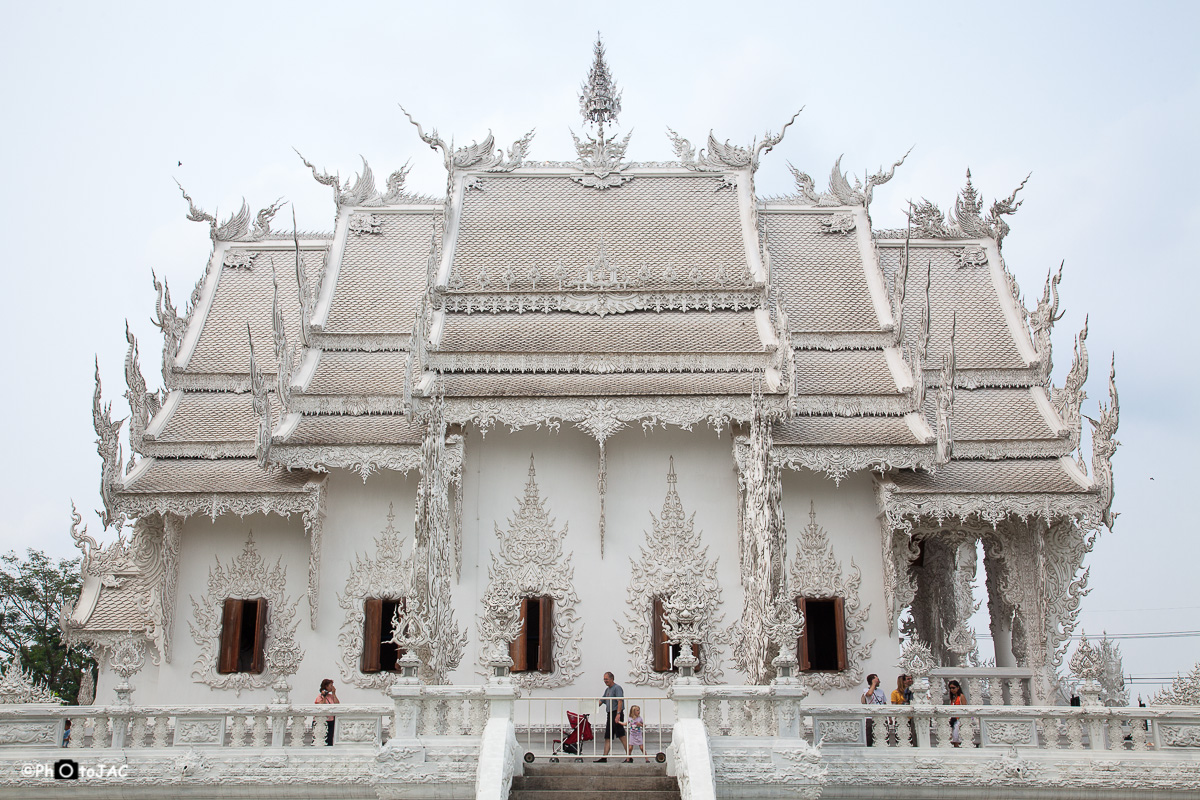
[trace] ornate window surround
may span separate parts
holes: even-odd
[[[581,673],[583,623],[576,612],[579,600],[573,584],[573,568],[570,554],[562,555],[567,526],[557,531],[539,491],[532,454],[524,496],[519,499],[516,513],[508,522],[507,532],[494,525],[499,542],[498,551],[493,553],[488,586],[482,598],[483,612],[479,619],[480,663],[485,675],[492,659],[502,652],[506,657],[511,642],[518,632],[520,600],[525,597],[547,596],[553,598],[554,616],[553,669],[550,673],[530,672],[512,673],[512,683],[529,688],[553,688],[572,684]]]
[[[655,597],[668,597],[685,584],[703,601],[701,608],[696,609],[700,665],[696,675],[705,685],[722,683],[723,673],[721,646],[728,644],[728,632],[724,630],[724,614],[719,611],[721,604],[721,588],[716,575],[717,558],[709,560],[706,546],[701,545],[701,532],[694,530],[694,514],[686,516],[676,488],[677,482],[672,457],[667,476],[668,488],[660,518],[651,513],[652,530],[646,532],[646,544],[641,548],[640,560],[632,562],[631,577],[627,592],[627,627],[617,623],[618,633],[627,646],[630,656],[629,681],[634,684],[667,688],[675,683],[676,672],[655,672],[652,644],[653,602]]]
[[[406,556],[404,552],[405,539],[399,536],[394,526],[395,515],[393,504],[389,504],[386,526],[375,539],[375,556],[358,555],[347,578],[344,593],[338,594],[338,603],[346,614],[338,636],[339,656],[338,665],[342,680],[359,688],[386,690],[400,675],[392,672],[362,673],[359,660],[363,650],[365,614],[363,601],[369,598],[395,600],[409,597],[412,593],[413,563],[411,553]]]
[[[191,597],[194,621],[188,622],[192,637],[200,649],[192,675],[193,679],[214,689],[231,689],[240,695],[241,690],[269,686],[274,678],[271,658],[267,658],[267,667],[262,674],[242,673],[218,674],[222,606],[227,598],[244,599],[266,598],[268,602],[268,615],[264,640],[266,651],[288,652],[294,655],[297,663],[304,656],[294,640],[298,622],[296,615],[299,598],[292,599],[285,595],[286,569],[279,558],[271,568],[256,549],[250,531],[242,553],[225,566],[215,557],[216,565],[209,569],[208,591],[199,601]]]
[[[839,672],[800,672],[798,678],[802,684],[819,693],[824,693],[832,689],[856,687],[863,679],[863,664],[870,656],[874,641],[863,643],[862,639],[870,607],[861,607],[859,595],[861,572],[852,559],[848,578],[844,576],[841,565],[835,560],[832,547],[826,532],[816,521],[815,502],[810,501],[810,523],[800,531],[797,552],[790,571],[790,590],[793,601],[799,597],[818,599],[841,597],[844,602],[845,643],[847,668]]]

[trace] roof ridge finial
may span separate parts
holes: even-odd
[[[601,140],[605,123],[615,123],[621,110],[621,95],[605,59],[605,48],[598,30],[594,51],[594,61],[589,71],[587,80],[582,86],[582,93],[580,97],[580,109],[585,123],[592,123],[598,126]]]

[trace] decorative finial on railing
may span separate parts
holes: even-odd
[[[587,81],[581,86],[580,109],[584,122],[597,125],[602,139],[604,123],[615,123],[621,110],[621,95],[605,59],[605,49],[598,31],[594,51],[594,61],[589,71]]]

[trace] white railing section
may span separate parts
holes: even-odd
[[[599,696],[560,697],[520,697],[514,703],[514,722],[517,740],[523,752],[530,753],[535,757],[551,757],[567,760],[573,758],[597,758],[603,756],[607,714]],[[637,761],[654,758],[659,753],[665,753],[671,741],[671,729],[675,722],[674,701],[664,698],[643,698],[628,696],[624,699],[623,717],[628,739],[630,712],[633,706],[638,706],[643,723],[644,751],[636,746],[632,754],[628,753],[618,740],[612,740],[609,760],[619,760],[630,757]],[[572,726],[567,712],[576,715],[577,724]],[[585,733],[590,728],[590,739]]]
[[[798,724],[800,729],[791,733],[793,737],[804,738],[805,734],[800,697],[779,694],[774,686],[754,686],[750,687],[706,688],[701,703],[701,717],[710,736],[729,736],[772,737],[789,735],[787,729]]]
[[[1031,669],[1018,667],[957,667],[953,668],[937,668],[931,671],[929,678],[931,699],[944,700],[947,696],[947,685],[950,680],[957,680],[962,688],[966,702],[976,705],[1028,706],[1034,703],[1033,685],[1034,673]]]
[[[891,748],[928,747],[947,750],[957,747],[1007,748],[1022,747],[1049,750],[1162,751],[1174,748],[1200,749],[1200,709],[1180,707],[1136,708],[993,706],[869,706],[805,706],[802,712],[810,718],[811,742],[825,747],[866,746],[869,734],[874,746]]]

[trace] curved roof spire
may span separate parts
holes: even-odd
[[[589,72],[587,80],[581,87],[580,108],[585,123],[592,123],[598,125],[602,137],[605,123],[615,123],[621,109],[621,93],[617,88],[613,77],[605,60],[605,49],[598,31],[594,51],[594,60]]]

